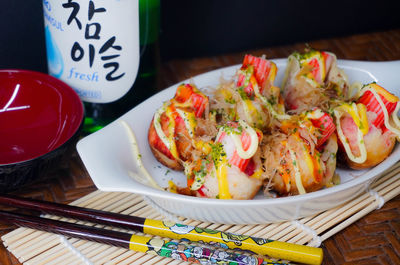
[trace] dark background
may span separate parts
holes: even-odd
[[[398,5],[398,1],[348,1],[340,0],[334,1],[246,0],[161,0],[161,16],[160,49],[162,61],[180,58],[198,57],[229,53],[258,48],[262,48],[298,42],[303,42],[330,37],[381,30],[386,30],[400,27],[400,17]],[[42,1],[36,0],[0,0],[0,68],[21,68],[47,72],[43,26]]]

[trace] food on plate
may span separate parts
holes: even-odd
[[[341,153],[348,165],[354,169],[362,169],[372,167],[383,161],[392,151],[396,141],[396,137],[400,137],[400,123],[397,114],[400,107],[399,103],[399,98],[389,92],[382,87],[375,83],[371,83],[362,87],[360,91],[356,102],[344,102],[334,109],[334,113]]]
[[[320,189],[323,187],[331,185],[336,166],[336,155],[338,148],[334,122],[330,115],[321,111],[320,109],[314,109],[313,111],[300,114],[301,115],[293,115],[291,120],[286,120],[282,122],[281,126],[272,133],[264,138],[262,155],[264,159],[264,166],[267,176],[264,190],[267,194],[272,190],[278,193],[278,195],[290,195],[303,194]]]
[[[273,85],[276,76],[277,68],[275,64],[267,59],[250,55],[246,55],[241,66],[234,79],[227,82],[223,82],[216,90],[210,100],[210,109],[214,110],[218,115],[218,122],[223,124],[227,122],[241,119],[245,121],[250,125],[261,130],[265,130],[272,126],[275,119],[285,118],[283,99],[280,94],[280,89]]]
[[[208,110],[208,97],[201,92],[194,84],[183,84],[178,87],[174,98],[168,101],[160,108],[155,113],[148,132],[148,141],[154,155],[161,163],[170,168],[176,170],[183,170],[185,161],[191,160],[201,152],[201,143],[205,141],[209,141],[215,132],[216,128]]]
[[[199,160],[194,161],[186,170],[186,174],[188,179],[188,187],[195,196],[201,197],[227,199],[252,199],[260,189],[263,182],[259,146],[262,136],[261,131],[253,128],[241,120],[237,122],[230,122],[221,126],[214,142],[210,143],[208,152]]]
[[[347,100],[349,92],[349,86],[346,74],[337,65],[337,60],[335,55],[329,52],[310,50],[302,54],[295,52],[288,57],[287,65],[284,79],[282,85],[283,94],[286,108],[293,113],[299,113],[317,107],[327,111],[329,107],[328,103],[331,99],[336,98]]]
[[[400,139],[400,123],[397,114],[400,107],[399,98],[375,83],[364,85],[349,85],[345,72],[338,68],[335,55],[324,51],[308,50],[304,54],[294,53],[289,57],[282,88],[275,86],[274,82],[278,70],[276,64],[263,57],[246,55],[240,68],[230,80],[222,80],[218,87],[201,90],[191,83],[185,83],[178,86],[174,97],[166,102],[155,113],[148,130],[148,141],[155,158],[170,169],[183,171],[187,180],[187,186],[180,187],[170,182],[169,191],[198,197],[226,199],[252,199],[261,189],[268,197],[297,195],[315,191],[338,184],[339,177],[336,173],[337,157],[346,162],[348,166],[354,169],[365,169],[381,163],[392,151],[397,139]]]

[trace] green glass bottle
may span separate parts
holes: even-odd
[[[157,75],[159,67],[159,46],[160,0],[139,0],[139,16],[140,38],[140,60],[138,73],[135,82],[130,90],[121,98],[116,101],[109,103],[96,103],[84,102],[85,110],[84,134],[88,134],[94,132],[102,128],[109,123],[113,121],[149,97],[156,93],[157,85]]]

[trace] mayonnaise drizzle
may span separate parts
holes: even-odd
[[[161,127],[161,117],[162,113],[166,112],[168,106],[166,106],[166,102],[162,107],[157,110],[154,116],[153,123],[157,134],[161,140],[171,153],[175,159],[179,158],[177,153],[176,150],[175,142],[173,141],[174,129],[173,127],[172,135],[171,139],[166,136],[163,131]]]
[[[400,105],[398,102],[396,106],[396,107],[393,113],[392,112],[392,116],[393,120],[397,127],[400,127],[400,121],[397,115],[397,114],[400,109]]]
[[[322,110],[318,108],[319,109],[315,109],[312,111],[307,113],[307,115],[306,115],[308,119],[319,119],[324,115],[324,111],[323,113]]]
[[[258,147],[258,137],[256,131],[244,121],[239,119],[239,123],[245,131],[249,134],[251,141],[249,148],[245,151],[243,148],[241,140],[241,135],[235,134],[231,134],[231,136],[235,145],[238,155],[243,159],[248,159],[252,157],[256,152]]]
[[[356,123],[357,131],[357,144],[360,152],[360,156],[356,157],[352,152],[349,143],[342,130],[340,122],[340,119],[344,112],[337,109],[334,109],[334,114],[336,118],[336,122],[337,132],[340,139],[350,160],[356,163],[361,163],[365,162],[367,158],[367,154],[366,149],[363,138],[363,133],[360,129]]]
[[[193,138],[195,134],[195,119],[194,114],[189,112],[189,113],[177,108],[176,110],[183,120],[190,136],[191,137]]]
[[[292,163],[294,167],[295,173],[295,180],[297,188],[299,192],[299,194],[305,194],[306,192],[302,183],[301,175],[297,160],[296,161],[296,156],[294,152],[289,148],[288,148],[290,156],[291,156]]]
[[[121,120],[120,121],[120,122],[124,127],[128,133],[128,137],[132,147],[133,156],[136,158],[135,160],[137,167],[141,172],[142,173],[141,175],[145,177],[145,179],[141,178],[138,174],[136,174],[133,172],[129,172],[129,175],[141,183],[148,184],[154,188],[162,190],[162,189],[152,177],[144,166],[142,161],[137,142],[135,135],[129,125],[125,121]]]
[[[153,123],[154,127],[155,127],[157,134],[167,148],[170,149],[170,143],[168,138],[164,133],[161,127],[161,121],[160,123],[162,113],[164,113],[166,109],[166,107],[164,104],[162,107],[157,110],[154,116]]]

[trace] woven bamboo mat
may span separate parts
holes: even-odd
[[[313,229],[323,243],[325,253],[324,264],[400,264],[400,195],[395,198],[380,209],[372,211],[384,202],[380,197],[368,192],[357,198],[348,205],[344,205],[348,210],[339,211],[334,209],[313,217],[301,219],[299,222]],[[42,233],[30,231],[32,230],[17,229],[10,233],[14,226],[0,223],[0,236],[5,234],[3,243],[22,261],[27,264],[75,264],[69,260],[74,260],[76,264],[84,264],[83,258],[75,257],[81,253],[94,264],[100,264],[103,256],[104,263],[113,264],[119,263],[124,264],[181,264],[172,260],[158,258],[96,244],[88,244],[83,241],[76,242],[69,240],[77,250],[74,256],[59,237],[53,237],[54,245],[50,247],[45,240],[39,244],[35,239],[33,244],[26,243]],[[14,193],[20,196],[65,203],[81,198],[71,204],[85,205],[117,211],[117,203],[101,202],[96,205],[96,199],[106,195],[97,191],[86,197],[80,198],[96,189],[80,160],[75,156],[68,168],[61,169],[51,179],[34,184]],[[400,60],[400,28],[386,31],[366,33],[319,40],[309,41],[308,44],[315,49],[328,50],[334,53],[341,59],[376,61]],[[259,56],[266,54],[271,58],[285,58],[295,50],[300,51],[304,49],[306,43],[296,43],[250,51],[200,58],[178,59],[162,64],[159,87],[164,88],[201,73],[242,62],[244,53],[250,53]],[[291,222],[261,226],[223,226],[207,224],[199,224],[205,227],[210,226],[229,231],[244,231],[250,234],[296,242],[300,242],[300,236],[308,245],[312,240],[306,238],[314,238],[313,230],[308,233],[304,232]],[[398,174],[394,172],[392,176],[386,175],[371,187],[386,201],[399,193]],[[160,214],[153,210],[140,197],[138,202],[127,196],[138,206],[137,210],[132,209],[132,214],[142,211],[142,217],[148,211],[155,217],[162,218]],[[0,249],[0,265],[20,264],[1,244]],[[96,248],[100,248],[97,259],[89,258],[90,254],[94,257]],[[371,211],[371,213],[352,225],[349,225]],[[129,208],[121,208],[121,212],[129,212]],[[25,240],[16,241],[17,235]],[[49,241],[46,234],[43,238]],[[27,234],[26,240],[22,232]],[[31,248],[36,250],[33,254]]]
[[[372,211],[383,206],[389,200],[400,194],[400,161],[384,173],[371,185],[370,189],[353,200],[340,206],[317,215],[304,218],[294,221],[262,225],[228,225],[205,223],[178,217],[181,223],[226,231],[233,233],[245,234],[277,240],[313,246],[319,246],[322,242]],[[51,234],[24,228],[19,228],[1,237],[6,248],[23,264],[55,264],[59,265],[84,264],[187,264],[183,261],[175,261],[171,259],[152,256],[147,254],[139,253],[106,245]],[[155,219],[173,218],[163,215],[162,210],[150,205],[148,201],[140,195],[125,193],[95,191],[71,203],[73,205]],[[61,219],[57,217],[50,217],[56,219]]]

